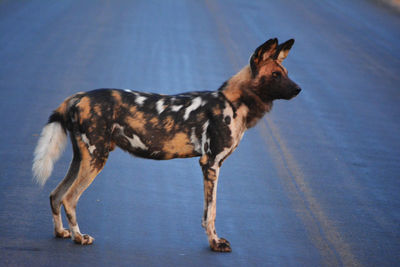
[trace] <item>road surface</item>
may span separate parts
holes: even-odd
[[[297,1],[293,0],[273,1],[218,0],[190,1],[0,1],[0,173],[0,266],[69,266],[73,265],[100,266],[392,266],[400,263],[400,17],[394,10],[374,1]],[[76,92],[100,88],[127,88],[166,94],[195,90],[214,90],[246,64],[251,53],[260,43],[277,36],[281,42],[294,37],[297,41],[284,64],[290,75],[304,90],[292,101],[276,101],[272,111],[254,128],[247,132],[237,150],[222,166],[218,191],[216,227],[219,235],[230,240],[233,251],[228,254],[213,253],[209,249],[205,233],[200,224],[203,204],[202,177],[197,159],[175,160],[159,162],[134,158],[118,149],[112,153],[104,170],[82,196],[77,211],[81,231],[95,237],[94,245],[83,247],[73,244],[71,240],[53,239],[48,195],[65,174],[72,154],[70,144],[57,164],[49,182],[42,188],[32,182],[31,169],[32,154],[42,128],[51,112],[66,97]]]

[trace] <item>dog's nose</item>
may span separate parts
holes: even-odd
[[[294,91],[297,96],[301,91],[301,88],[299,87],[297,87]]]

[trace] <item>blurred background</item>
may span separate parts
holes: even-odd
[[[184,0],[114,1],[20,1],[2,0],[0,7],[0,266],[28,265],[32,266],[75,265],[106,266],[115,265],[170,266],[394,266],[400,263],[400,23],[398,1],[339,0],[306,1]],[[202,176],[197,159],[175,160],[158,162],[134,158],[118,149],[111,154],[104,170],[82,196],[77,211],[81,231],[95,237],[95,244],[85,247],[76,245],[70,240],[54,239],[48,196],[66,173],[72,154],[70,145],[55,166],[52,176],[42,189],[32,182],[31,168],[32,156],[40,132],[52,110],[73,93],[99,88],[121,88],[168,94],[197,90],[215,90],[226,80],[246,65],[251,54],[258,45],[275,36],[282,42],[294,37],[296,42],[284,64],[290,76],[304,90],[292,101],[276,101],[273,110],[255,127],[247,132],[238,148],[223,164],[219,178],[216,227],[220,236],[229,239],[233,250],[230,254],[211,253],[201,222],[203,205]]]

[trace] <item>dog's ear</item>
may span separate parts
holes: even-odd
[[[250,65],[252,72],[254,76],[258,73],[258,69],[261,63],[273,57],[276,53],[278,44],[278,40],[275,38],[267,41],[257,48],[252,55],[250,59]]]
[[[282,63],[282,62],[287,56],[289,52],[295,41],[293,40],[295,39],[291,39],[281,44],[277,47],[275,56],[274,57],[278,62]]]

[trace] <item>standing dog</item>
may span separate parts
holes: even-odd
[[[294,43],[293,39],[281,44],[275,39],[270,39],[255,50],[248,65],[227,81],[216,91],[192,92],[169,96],[139,92],[129,90],[101,89],[73,95],[66,99],[52,114],[42,132],[34,154],[33,172],[37,182],[43,185],[51,174],[54,164],[65,146],[68,132],[73,146],[73,158],[68,172],[63,180],[50,194],[50,203],[53,216],[55,236],[62,238],[72,238],[76,243],[84,245],[91,244],[94,240],[90,235],[80,233],[77,221],[75,208],[81,195],[103,168],[110,152],[117,146],[134,155],[145,158],[163,160],[178,158],[200,157],[200,164],[204,177],[204,212],[201,224],[206,230],[210,246],[213,251],[231,252],[230,244],[226,239],[218,237],[215,228],[217,183],[221,164],[237,147],[245,131],[256,124],[265,113],[271,110],[273,99],[290,99],[296,96],[302,89],[288,78],[288,74],[282,63]],[[60,210],[64,206],[70,230],[63,228]]]

